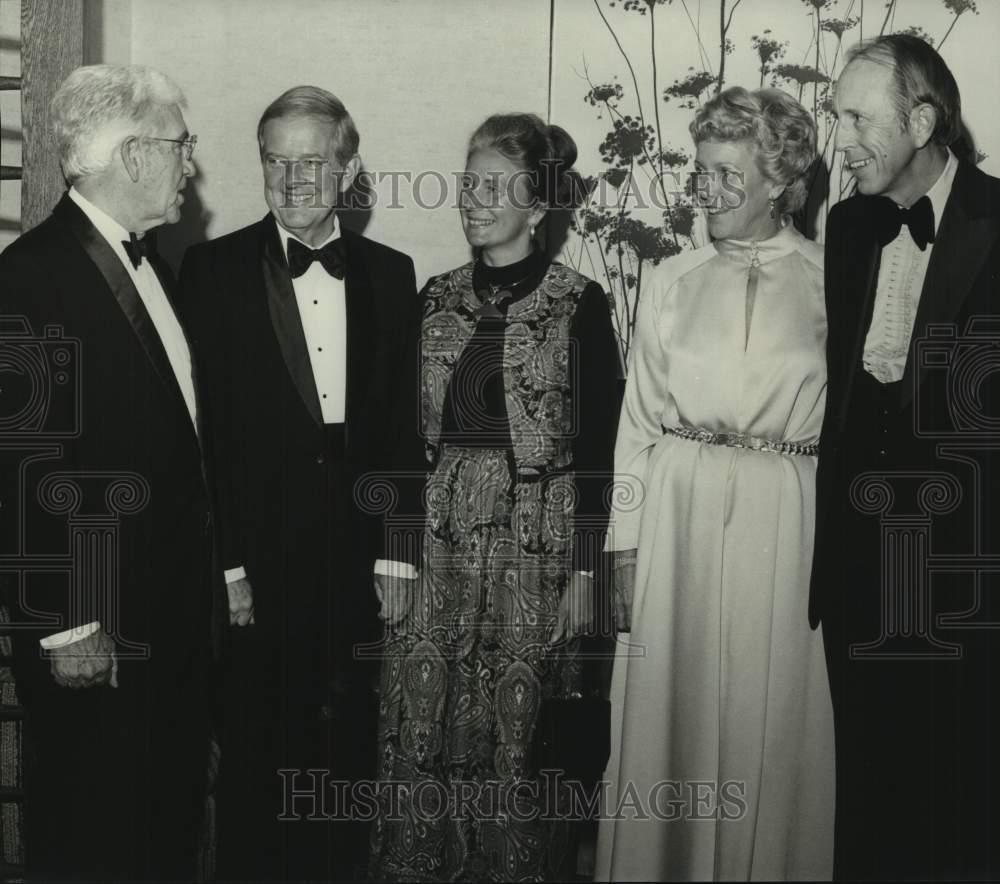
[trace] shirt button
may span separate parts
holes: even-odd
[[[321,347],[319,347],[317,348],[319,352],[322,352],[323,348]]]
[[[880,455],[883,456],[887,455],[886,454],[885,448],[880,450]]]
[[[324,454],[321,453],[316,456],[316,463],[321,465],[325,463],[326,459]]]

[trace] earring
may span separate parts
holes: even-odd
[[[769,214],[772,219],[777,218],[777,212],[775,200],[773,198],[769,198],[768,204],[769,206]]]
[[[535,226],[533,225],[529,225],[529,237],[530,239],[534,239],[535,231]]]

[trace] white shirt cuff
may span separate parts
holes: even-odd
[[[594,576],[594,571],[591,570],[587,571],[581,571],[583,570],[575,572],[593,580]]]
[[[82,625],[76,626],[68,630],[44,637],[39,640],[41,647],[47,650],[58,648],[77,642],[94,634],[101,628],[100,621],[95,621]]]
[[[238,566],[238,567],[224,570],[224,579],[227,584],[246,579],[246,572],[244,566]]]
[[[379,559],[375,561],[374,570],[375,575],[391,577],[399,577],[411,579],[417,579],[418,575],[417,569],[410,563]]]

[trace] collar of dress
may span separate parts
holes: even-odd
[[[764,240],[741,240],[733,239],[715,240],[714,245],[719,254],[732,260],[748,265],[752,263],[764,264],[798,250],[803,237],[787,217],[783,226],[774,236]]]

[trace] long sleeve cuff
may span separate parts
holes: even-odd
[[[246,579],[246,571],[244,566],[240,566],[224,570],[224,579],[227,584]]]
[[[391,577],[400,577],[410,579],[416,579],[418,576],[418,570],[410,563],[383,559],[379,559],[375,561],[374,570],[375,575]]]
[[[83,625],[79,625],[58,633],[44,637],[39,640],[40,645],[43,649],[50,650],[70,645],[94,634],[102,627],[99,621],[94,621]]]

